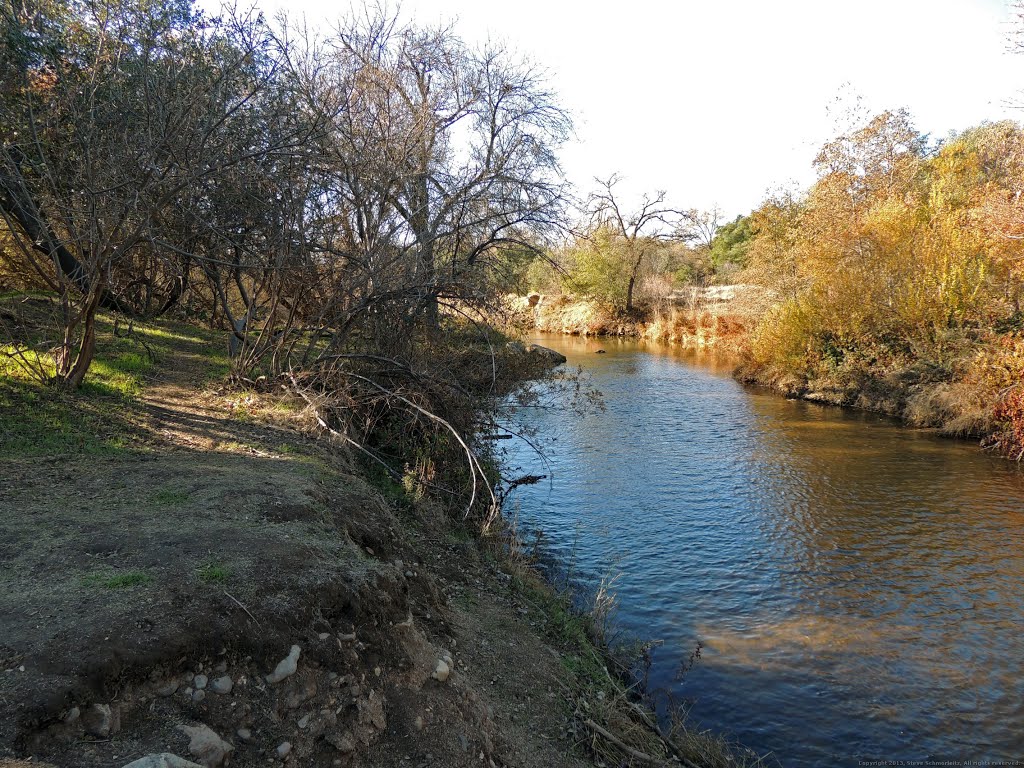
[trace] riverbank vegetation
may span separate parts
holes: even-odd
[[[529,288],[547,294],[533,313],[537,328],[577,333],[620,333],[693,346],[728,347],[742,355],[740,377],[801,397],[881,411],[956,435],[972,435],[1010,458],[1024,458],[1021,380],[1024,373],[1024,313],[1022,305],[1024,246],[1024,130],[1017,122],[986,123],[940,140],[919,133],[906,111],[889,111],[828,142],[815,158],[816,182],[808,191],[775,194],[750,214],[719,225],[712,215],[680,214],[671,238],[646,238],[647,256],[634,280],[625,237],[604,228],[579,236],[549,262],[535,265]],[[639,307],[622,300],[625,285],[639,284]]]
[[[1016,443],[1021,413],[1017,407],[1022,372],[1021,260],[1024,255],[1024,133],[1018,123],[983,124],[937,143],[918,133],[905,112],[888,112],[875,117],[866,125],[825,145],[815,161],[819,179],[806,194],[770,200],[753,214],[755,234],[749,246],[747,277],[778,297],[775,305],[758,323],[751,336],[744,376],[791,391],[845,404],[856,404],[900,414],[915,423],[940,427],[951,433],[983,435],[988,443],[1018,459],[1024,446]]]

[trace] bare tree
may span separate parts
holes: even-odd
[[[713,241],[721,226],[721,219],[722,213],[717,205],[708,210],[704,211],[696,209],[690,209],[683,214],[681,224],[687,234],[688,239],[704,249],[710,250]]]
[[[638,208],[631,211],[624,209],[615,189],[622,179],[617,174],[605,179],[595,179],[601,188],[589,196],[588,206],[591,228],[603,226],[612,228],[621,239],[627,254],[627,287],[625,310],[632,313],[635,285],[645,260],[658,243],[673,240],[685,239],[689,236],[680,227],[684,214],[666,203],[666,193],[662,191],[643,195]]]
[[[430,324],[436,325],[438,301],[464,299],[467,276],[493,250],[509,244],[529,247],[538,231],[559,225],[566,197],[555,150],[567,136],[571,123],[536,67],[493,45],[478,50],[466,45],[447,27],[428,29],[398,26],[394,18],[379,16],[342,28],[336,39],[339,63],[362,109],[339,127],[339,139],[351,148],[372,146],[373,173],[356,175],[359,186],[349,184],[349,199],[364,220],[386,222],[413,255],[412,276]],[[366,197],[373,215],[367,216]]]

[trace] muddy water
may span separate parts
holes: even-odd
[[[970,445],[900,426],[880,417],[798,402],[744,388],[729,377],[730,365],[671,350],[625,342],[546,336],[536,340],[561,351],[587,371],[604,395],[607,411],[581,418],[556,410],[528,416],[548,442],[548,466],[520,447],[513,458],[529,472],[548,473],[551,481],[517,491],[522,526],[543,532],[547,545],[581,582],[592,586],[609,573],[618,573],[616,626],[640,638],[661,640],[650,675],[651,686],[691,706],[690,717],[702,726],[724,731],[760,753],[772,752],[783,766],[842,766],[873,759],[1008,760],[1024,757],[1024,476],[1018,467],[986,455]],[[678,672],[697,643],[703,643],[702,657],[680,682]]]

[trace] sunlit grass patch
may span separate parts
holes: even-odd
[[[24,345],[4,344],[0,346],[0,377],[13,378],[28,381],[54,376],[55,371],[54,361],[51,355],[45,354],[36,349],[29,348]]]
[[[193,344],[202,345],[209,343],[208,334],[202,334],[195,328],[188,326],[169,323],[162,325],[150,325],[137,328],[136,332],[146,337],[152,342],[167,342],[169,346],[174,346],[174,342],[185,342]]]
[[[144,376],[154,368],[154,362],[145,356],[134,352],[125,352],[112,357],[99,357],[93,362],[86,379],[81,388],[82,394],[92,394],[116,396],[127,398],[137,397],[141,392],[145,383]]]
[[[123,407],[117,398],[81,396],[58,391],[35,382],[0,376],[0,457],[28,457],[71,454],[108,454],[125,450],[130,444],[133,426],[125,420]]]

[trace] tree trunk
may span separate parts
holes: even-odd
[[[55,263],[65,278],[73,283],[81,293],[88,294],[92,287],[85,268],[79,259],[52,232],[35,201],[29,193],[20,177],[20,167],[10,171],[0,172],[0,206],[22,229],[33,249],[45,255]],[[132,314],[116,297],[103,290],[99,297],[98,305],[110,310],[121,312],[128,315]],[[14,157],[21,157],[19,152]]]
[[[105,291],[99,286],[89,297],[78,320],[83,325],[82,338],[72,365],[70,339],[71,329],[66,329],[65,342],[61,352],[63,358],[58,361],[58,367],[54,381],[59,387],[70,390],[79,389],[95,356],[96,346],[96,314]]]
[[[429,193],[426,174],[422,174],[415,182],[410,224],[418,245],[417,282],[422,294],[424,318],[429,331],[438,330],[439,325],[438,306],[436,290],[436,264],[434,246],[434,237],[430,220]]]
[[[627,290],[626,312],[630,314],[633,312],[633,299],[635,284],[643,258],[645,254],[644,248],[637,255],[632,267],[628,283]]]
[[[95,355],[96,347],[96,326],[95,309],[83,320],[84,332],[80,348],[74,365],[62,384],[65,388],[74,390],[80,387]]]

